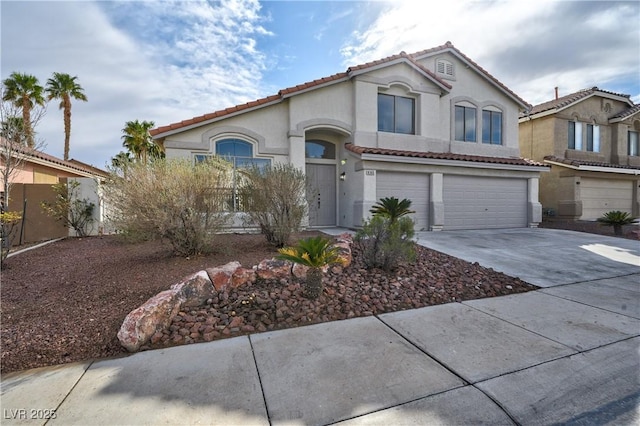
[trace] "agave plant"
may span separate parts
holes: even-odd
[[[407,199],[400,200],[395,197],[386,197],[380,199],[369,211],[375,216],[382,216],[388,218],[391,223],[395,223],[398,218],[414,213],[416,211],[410,210],[411,200]]]
[[[304,239],[299,241],[297,246],[293,247],[286,247],[279,249],[279,259],[288,260],[309,267],[306,276],[305,288],[304,289],[305,296],[311,299],[316,299],[322,293],[323,287],[322,281],[323,275],[323,267],[326,265],[343,262],[336,247],[332,244],[330,240],[321,236],[317,236]]]
[[[596,220],[606,226],[613,226],[614,234],[618,236],[622,236],[622,228],[624,225],[631,224],[636,219],[629,214],[630,213],[619,211],[609,211],[601,217]]]

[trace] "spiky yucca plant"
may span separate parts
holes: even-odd
[[[309,267],[306,276],[305,286],[304,290],[305,296],[311,299],[316,299],[322,293],[323,287],[322,280],[323,276],[323,272],[322,268],[326,265],[337,263],[343,263],[343,259],[340,256],[337,247],[333,246],[330,240],[321,236],[317,236],[304,239],[299,241],[297,246],[293,247],[285,247],[278,250],[280,254],[278,258],[300,264]]]
[[[619,211],[609,211],[601,217],[596,220],[606,226],[613,226],[614,234],[618,236],[622,236],[622,228],[624,225],[631,224],[636,219],[629,214],[630,213]]]
[[[369,211],[375,216],[387,217],[392,225],[398,218],[414,213],[416,211],[410,210],[411,200],[407,199],[400,200],[395,197],[386,197],[380,199]]]

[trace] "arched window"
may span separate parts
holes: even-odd
[[[336,159],[335,145],[332,143],[320,140],[309,140],[305,142],[305,154],[306,158],[331,159]]]
[[[270,164],[270,160],[261,158],[253,158],[253,145],[250,143],[240,139],[234,138],[229,138],[216,141],[215,147],[215,151],[217,155],[224,158],[233,163],[235,168],[245,168],[254,166],[263,167]]]

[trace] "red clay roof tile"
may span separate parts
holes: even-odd
[[[543,167],[546,165],[529,159],[511,157],[496,157],[472,155],[451,153],[433,152],[410,151],[379,148],[374,148],[358,146],[348,142],[345,146],[346,149],[357,154],[371,154],[419,158],[451,160],[486,163],[501,164]]]
[[[254,101],[217,111],[190,119],[160,127],[151,130],[150,135],[156,136],[167,131],[178,129],[240,111],[280,100],[285,96],[320,85],[336,81],[345,78],[355,71],[361,70],[400,59],[404,59],[410,62],[414,66],[420,69],[445,88],[452,89],[451,85],[440,78],[433,72],[417,62],[416,58],[436,52],[450,49],[454,51],[475,67],[488,78],[524,105],[530,107],[530,105],[519,97],[498,80],[456,48],[448,41],[443,45],[439,46],[412,54],[408,54],[403,51],[395,55],[358,65],[350,67],[346,71],[280,90],[277,95],[271,95]]]
[[[569,159],[550,155],[544,157],[544,160],[550,161],[563,164],[579,167],[580,166],[593,166],[597,167],[618,168],[628,169],[635,170],[640,170],[640,167],[636,166],[628,165],[624,165],[602,162],[589,161]]]

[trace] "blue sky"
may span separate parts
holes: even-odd
[[[121,148],[121,130],[127,120],[150,120],[161,126],[276,93],[280,89],[344,71],[349,67],[404,51],[411,53],[450,42],[532,105],[552,99],[555,85],[562,95],[593,86],[630,95],[637,104],[640,100],[640,2],[543,0],[533,1],[484,1],[452,0],[436,4],[422,0],[390,1],[274,1],[238,0],[215,2],[185,1],[1,1],[1,76],[3,80],[13,71],[34,74],[43,85],[55,70],[77,76],[90,101],[73,103],[71,157],[102,168]],[[62,157],[64,135],[62,113],[53,102],[36,129],[48,153]]]

